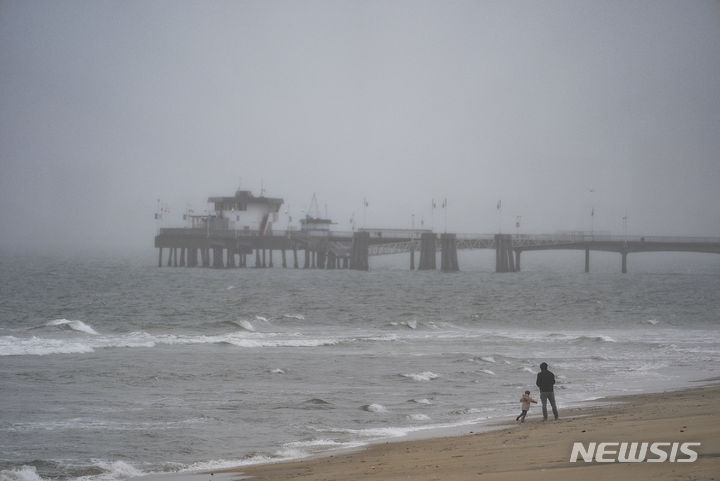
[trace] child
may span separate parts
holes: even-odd
[[[537,403],[537,401],[531,398],[529,389],[524,394],[520,400],[522,404],[521,405],[522,412],[517,418],[516,416],[516,421],[520,420],[520,422],[524,422],[525,418],[530,407],[530,403]]]

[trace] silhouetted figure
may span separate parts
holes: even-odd
[[[554,393],[555,375],[547,369],[548,365],[544,362],[539,365],[541,370],[537,375],[536,384],[540,391],[540,397],[542,405],[543,418],[546,422],[548,416],[547,413],[547,402],[549,399],[555,419],[558,419],[558,413]]]

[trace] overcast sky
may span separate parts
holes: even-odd
[[[264,1],[51,1],[1,0],[0,13],[0,247],[152,247],[157,199],[171,207],[165,226],[182,225],[181,216],[188,205],[202,211],[208,196],[232,195],[238,187],[283,198],[295,220],[307,209],[314,192],[322,209],[345,230],[352,215],[367,226],[410,227],[411,219],[444,231],[444,211],[431,209],[432,199],[447,199],[447,231],[470,233],[514,232],[515,216],[521,216],[521,233],[591,230],[591,211],[595,209],[594,230],[622,233],[626,213],[629,233],[720,236],[720,2],[713,0],[663,1]],[[502,217],[495,207],[502,199]]]

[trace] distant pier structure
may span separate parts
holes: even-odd
[[[590,250],[620,253],[620,271],[625,274],[628,269],[627,254],[642,252],[691,252],[720,253],[720,238],[698,237],[616,236],[579,232],[531,235],[435,233],[427,229],[364,228],[351,232],[335,232],[331,230],[332,220],[308,215],[300,220],[300,228],[274,229],[284,199],[253,195],[250,191],[238,190],[233,197],[209,197],[212,209],[203,215],[188,215],[189,226],[181,228],[161,228],[155,238],[155,246],[158,250],[158,266],[230,268],[268,268],[276,266],[278,252],[281,268],[369,270],[369,256],[409,253],[409,269],[416,269],[416,250],[418,254],[417,270],[436,270],[439,252],[441,272],[455,272],[460,270],[456,251],[463,249],[495,249],[495,273],[520,272],[521,254],[526,251],[549,250],[579,250],[585,252],[585,273],[590,271]]]

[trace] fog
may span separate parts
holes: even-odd
[[[720,235],[720,3],[715,0],[602,2],[590,1],[210,1],[9,1],[0,4],[0,247],[6,249],[152,249],[158,200],[171,209],[162,224],[180,226],[187,207],[203,212],[208,196],[231,195],[239,188],[285,199],[279,226],[303,216],[315,192],[322,210],[347,231],[352,216],[365,227],[427,227],[461,233],[515,232],[518,215],[521,233],[551,233],[559,230],[623,232],[625,216],[629,235]]]

